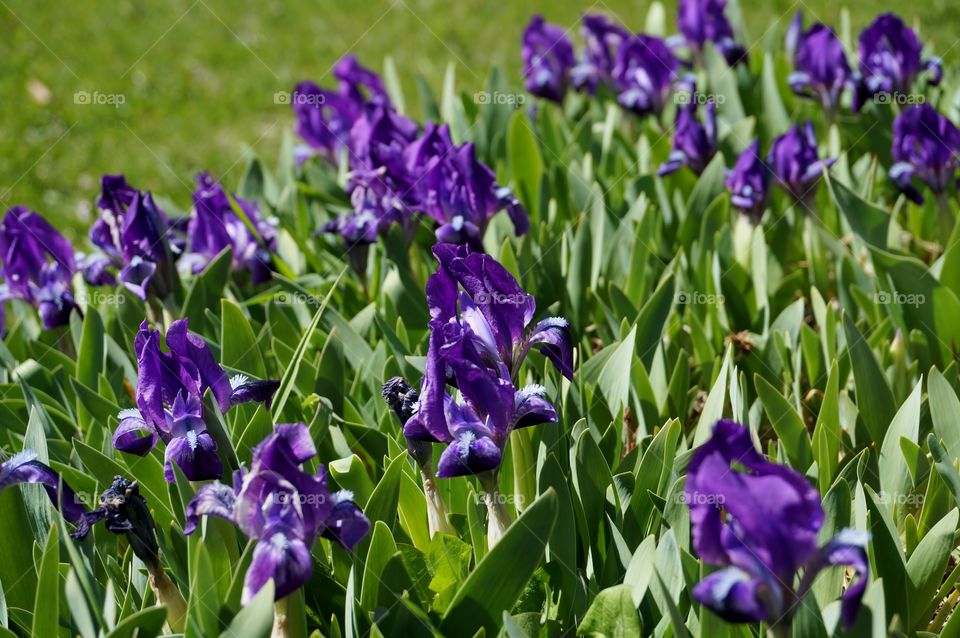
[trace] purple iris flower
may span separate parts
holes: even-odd
[[[492,170],[477,159],[475,149],[471,142],[458,146],[451,145],[440,154],[434,154],[419,166],[418,173],[421,177],[417,183],[417,204],[420,210],[437,222],[436,238],[440,242],[466,244],[477,250],[482,250],[482,239],[490,219],[499,211],[505,209],[511,220],[518,236],[525,234],[529,228],[529,220],[525,209],[510,189],[500,186]],[[449,142],[449,134],[444,126],[445,134]]]
[[[918,76],[923,72],[929,73],[929,84],[938,85],[942,78],[942,63],[939,58],[922,58],[922,44],[914,31],[910,28],[897,16],[888,12],[877,17],[872,24],[863,31],[859,38],[859,58],[864,87],[867,97],[872,98],[882,94],[909,94]]]
[[[808,121],[803,125],[797,125],[775,139],[769,152],[767,161],[778,183],[797,200],[803,200],[810,194],[818,181],[824,168],[830,168],[836,159],[819,160],[815,132],[812,122]]]
[[[788,78],[788,83],[796,94],[813,99],[817,99],[828,112],[835,112],[839,104],[843,91],[848,87],[855,91],[857,80],[847,61],[842,43],[831,28],[818,22],[808,30],[797,36],[793,55],[795,70]]]
[[[652,114],[659,116],[673,89],[673,84],[677,80],[680,63],[662,38],[640,34],[630,38],[621,44],[617,52],[613,75],[619,103],[624,107],[641,115]]]
[[[309,81],[299,82],[291,95],[291,103],[296,118],[295,131],[307,144],[311,151],[300,153],[303,160],[311,153],[319,154],[336,163],[341,150],[348,148],[351,128],[361,115],[367,102],[389,106],[390,100],[378,74],[360,65],[355,56],[346,55],[333,66],[333,73],[340,83],[337,90],[324,89]]]
[[[153,570],[159,568],[160,563],[155,524],[144,497],[140,495],[138,483],[117,475],[108,489],[101,494],[98,508],[85,513],[72,536],[79,540],[85,538],[96,524],[103,521],[106,528],[113,533],[126,537],[135,555]]]
[[[0,275],[4,281],[0,288],[0,329],[3,323],[2,303],[9,299],[19,299],[29,302],[38,309],[44,328],[49,329],[67,324],[71,312],[76,306],[72,286],[72,277],[75,268],[73,246],[40,215],[23,206],[16,206],[7,211],[0,226]]]
[[[62,514],[66,521],[76,524],[81,522],[85,513],[85,509],[70,486],[51,468],[37,459],[37,454],[33,451],[24,451],[13,455],[0,462],[0,491],[17,484],[37,484],[42,485],[52,503]]]
[[[726,0],[680,0],[678,10],[678,27],[690,47],[699,55],[707,42],[712,42],[724,57],[728,64],[732,66],[746,59],[746,49],[735,41],[733,29],[725,15]]]
[[[927,104],[913,106],[902,112],[894,122],[894,137],[892,156],[895,163],[889,171],[890,177],[909,199],[919,204],[923,203],[924,198],[912,181],[915,176],[936,194],[947,192],[957,182],[956,175],[960,162],[960,132],[949,119]]]
[[[188,332],[188,320],[183,319],[172,322],[166,335],[167,352],[160,349],[160,332],[149,328],[144,320],[135,339],[138,373],[136,396],[137,409],[124,410],[118,415],[120,422],[113,436],[114,447],[121,451],[142,456],[150,452],[160,439],[165,443],[165,478],[169,483],[175,480],[173,465],[179,466],[189,480],[204,480],[218,478],[223,472],[215,441],[207,430],[202,411],[202,397],[209,388],[223,413],[235,404],[252,401],[270,401],[279,384],[275,381],[251,381],[240,374],[231,379],[217,362],[202,338]]]
[[[530,349],[537,346],[567,378],[572,378],[572,340],[567,322],[560,318],[543,319],[531,330],[527,330],[535,310],[534,298],[522,289],[512,275],[489,255],[471,252],[468,247],[439,244],[433,248],[441,267],[427,282],[427,296],[431,314],[429,343],[426,366],[416,411],[404,424],[404,434],[410,440],[448,443],[439,463],[437,476],[442,478],[495,470],[500,464],[506,440],[513,429],[556,420],[556,411],[544,397],[544,387],[534,385],[517,390],[512,381]],[[462,401],[447,393],[447,384],[459,389]]]
[[[688,468],[684,495],[690,511],[693,546],[701,559],[724,568],[709,575],[692,589],[694,598],[726,620],[733,622],[765,621],[772,624],[790,626],[793,611],[809,590],[819,572],[828,566],[848,566],[856,571],[856,579],[842,595],[841,619],[848,628],[854,622],[868,578],[867,534],[853,530],[843,530],[821,548],[816,539],[825,518],[818,493],[801,474],[786,466],[770,462],[755,449],[747,428],[731,421],[721,420],[714,426],[712,438],[695,451]],[[801,569],[803,575],[796,584]]]
[[[731,193],[731,204],[745,213],[758,220],[762,215],[767,203],[769,184],[772,173],[769,167],[760,155],[759,140],[756,140],[740,154],[732,170],[727,171],[725,184]]]
[[[622,43],[631,37],[629,32],[602,14],[583,15],[581,30],[585,43],[584,51],[580,60],[571,71],[572,81],[575,88],[593,95],[599,86],[612,86],[612,75],[617,51]]]
[[[141,299],[146,299],[149,291],[162,299],[173,290],[173,281],[175,276],[174,259],[183,251],[183,238],[178,236],[178,223],[168,219],[155,202],[150,192],[142,192],[130,186],[122,175],[104,175],[101,179],[101,194],[97,200],[100,216],[90,229],[90,241],[102,251],[103,255],[85,260],[83,264],[84,279],[93,286],[112,282],[107,269],[108,264],[118,269],[121,283]]]
[[[558,102],[562,102],[570,82],[570,73],[575,63],[574,49],[562,28],[546,22],[541,15],[533,15],[522,36],[522,54],[524,62],[525,88],[535,95]]]
[[[710,100],[705,106],[703,123],[697,117],[697,105],[695,100],[678,109],[674,135],[673,148],[667,160],[658,171],[658,175],[662,176],[676,171],[685,166],[689,167],[695,174],[700,175],[717,152],[716,104]]]
[[[270,279],[271,270],[271,253],[275,248],[276,229],[260,217],[256,203],[234,197],[235,204],[244,214],[246,221],[237,214],[222,186],[209,173],[203,172],[197,175],[197,187],[193,195],[195,212],[188,225],[189,248],[182,261],[195,272],[199,272],[228,245],[232,248],[232,270],[248,269],[253,283],[258,284]]]
[[[232,487],[218,482],[203,486],[186,508],[185,535],[196,530],[202,516],[215,516],[232,521],[249,537],[257,540],[251,564],[246,574],[242,600],[246,605],[269,579],[273,578],[276,588],[275,598],[279,600],[305,584],[312,576],[313,562],[310,551],[319,536],[335,540],[347,549],[353,548],[368,532],[370,523],[347,491],[329,493],[324,466],[319,466],[315,475],[303,472],[302,465],[317,454],[307,426],[299,424],[277,424],[274,431],[254,449],[250,471],[240,469],[234,473]]]

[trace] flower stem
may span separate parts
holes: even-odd
[[[785,622],[779,622],[768,628],[767,632],[769,638],[791,638],[792,632],[792,627],[788,618]]]
[[[181,593],[175,584],[159,565],[153,566],[148,566],[149,574],[149,584],[159,604],[166,607],[167,613],[167,625],[171,633],[183,633],[185,626],[185,622],[187,607],[186,603]]]
[[[447,519],[447,513],[443,499],[437,487],[432,467],[428,464],[420,468],[427,508],[429,531],[431,539],[437,532],[455,535],[455,531]]]
[[[937,193],[936,199],[938,207],[938,217],[942,235],[944,242],[944,253],[949,246],[948,241],[952,234],[955,222],[953,212],[951,211],[949,195],[945,192]]]
[[[487,472],[477,475],[484,490],[483,497],[488,513],[488,532],[487,537],[488,549],[492,549],[503,536],[511,523],[511,517],[500,493],[498,485],[499,481],[496,472]]]
[[[289,635],[288,630],[287,605],[287,596],[274,602],[274,621],[271,636],[273,638],[285,638]]]

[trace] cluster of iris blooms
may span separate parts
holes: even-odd
[[[311,82],[300,82],[290,96],[296,120],[295,130],[306,144],[297,151],[301,162],[315,155],[335,164],[345,160],[349,169],[347,189],[352,203],[352,211],[330,221],[321,230],[341,235],[348,248],[371,243],[397,224],[410,236],[423,218],[435,221],[437,241],[469,245],[482,251],[482,237],[492,216],[503,209],[508,213],[517,235],[523,235],[529,228],[527,213],[511,190],[498,184],[492,170],[477,159],[473,143],[454,144],[448,126],[428,122],[422,127],[397,112],[377,75],[359,64],[353,55],[347,55],[334,66],[333,72],[338,81],[337,89],[324,89]]]
[[[735,42],[733,29],[725,15],[725,0],[679,0],[678,35],[664,39],[644,34],[633,34],[603,15],[587,15],[582,19],[583,51],[579,60],[564,30],[534,15],[523,35],[524,78],[530,93],[561,103],[570,87],[588,94],[611,93],[622,107],[637,114],[660,116],[672,95],[680,91],[695,94],[677,108],[672,152],[659,171],[662,176],[686,166],[699,176],[718,151],[716,102],[696,95],[696,80],[689,70],[702,63],[704,46],[710,41],[732,66],[748,59],[744,48]],[[916,33],[894,14],[882,14],[859,35],[857,55],[860,69],[851,68],[842,44],[833,29],[819,22],[805,30],[799,13],[787,32],[786,47],[795,69],[787,81],[797,95],[819,101],[831,123],[848,95],[851,112],[857,114],[869,103],[906,99],[924,75],[929,85],[936,86],[943,76],[939,58],[923,57],[923,46]],[[767,208],[771,182],[777,184],[795,200],[809,207],[820,176],[836,159],[819,159],[814,124],[810,121],[794,126],[773,141],[764,159],[758,139],[748,143],[726,175],[733,206],[758,220]],[[912,202],[923,203],[917,179],[940,197],[954,186],[960,161],[960,132],[951,121],[925,102],[908,107],[894,120],[891,180]]]
[[[854,623],[869,575],[866,533],[845,529],[820,548],[816,539],[825,518],[818,493],[805,477],[786,466],[771,462],[758,452],[747,428],[723,419],[714,426],[712,438],[695,452],[688,467],[684,497],[690,508],[693,546],[703,561],[722,567],[705,578],[692,590],[696,600],[730,622],[767,622],[776,630],[790,627],[794,614],[823,568],[841,566],[853,569],[853,578],[842,596],[840,620],[848,627]],[[705,43],[711,42],[731,66],[746,61],[746,50],[735,42],[723,0],[680,0],[678,18],[679,36],[664,39],[644,34],[634,35],[603,15],[587,15],[582,19],[583,52],[579,60],[564,30],[534,15],[522,36],[525,86],[533,94],[561,104],[571,86],[584,94],[612,94],[622,107],[637,114],[660,117],[670,97],[679,90],[695,94],[677,109],[672,152],[658,172],[662,176],[686,166],[699,176],[718,151],[715,101],[697,99],[695,79],[684,70],[702,62]],[[787,46],[796,70],[788,80],[796,94],[819,100],[832,122],[844,92],[850,90],[853,113],[882,96],[911,91],[922,72],[928,72],[931,85],[939,84],[942,73],[939,59],[922,59],[922,46],[915,33],[894,15],[881,15],[859,36],[860,73],[850,69],[842,45],[832,29],[819,23],[804,32],[799,13],[787,34]],[[725,178],[733,206],[758,220],[766,208],[772,180],[798,202],[807,204],[823,171],[836,160],[819,158],[815,128],[811,121],[793,127],[773,141],[765,160],[761,155],[759,139],[746,146]],[[960,163],[960,134],[951,122],[927,104],[908,108],[895,119],[892,180],[914,202],[924,201],[911,179],[917,177],[939,195],[950,187]],[[698,103],[705,102],[703,120],[698,117]]]
[[[293,93],[296,130],[308,145],[298,150],[299,161],[316,154],[332,162],[347,161],[353,211],[325,226],[351,244],[372,242],[395,223],[409,230],[420,214],[436,220],[438,270],[426,284],[431,320],[425,371],[418,390],[399,377],[384,384],[384,397],[401,419],[411,453],[421,466],[433,530],[449,531],[439,495],[428,488],[433,479],[473,475],[495,496],[498,471],[512,430],[558,419],[542,385],[520,386],[521,366],[531,348],[539,349],[567,379],[573,376],[573,340],[564,318],[545,318],[531,327],[536,301],[500,263],[482,252],[482,236],[492,214],[506,209],[520,235],[528,229],[526,211],[466,144],[453,145],[448,127],[428,122],[421,128],[395,111],[379,77],[348,55],[333,70],[340,84],[335,91],[302,82]],[[705,562],[722,567],[693,588],[694,598],[727,620],[787,626],[819,572],[829,566],[847,566],[854,575],[841,600],[841,621],[852,625],[869,576],[865,534],[846,529],[822,546],[816,540],[825,518],[818,494],[804,476],[759,454],[747,427],[721,420],[689,462],[685,489],[694,548]],[[122,176],[104,176],[98,205],[102,214],[89,233],[100,253],[81,255],[41,216],[21,206],[8,211],[0,227],[1,299],[18,298],[35,304],[46,328],[64,324],[75,306],[71,278],[78,271],[91,286],[121,284],[141,298],[170,294],[178,267],[196,272],[227,245],[233,249],[234,266],[259,283],[269,278],[275,231],[251,203],[228,195],[208,174],[198,177],[194,214],[189,220],[169,219],[149,194],[129,186]],[[313,475],[302,469],[317,453],[304,424],[280,424],[253,452],[251,467],[234,471],[231,484],[203,484],[187,507],[185,534],[193,533],[205,515],[226,518],[257,542],[243,592],[247,602],[272,578],[278,600],[304,584],[312,573],[311,545],[321,535],[350,549],[369,531],[369,522],[346,491],[330,492],[322,465]],[[712,42],[731,66],[746,60],[746,50],[736,42],[722,0],[680,0],[679,36],[667,39],[631,34],[602,15],[583,17],[585,49],[579,61],[564,32],[535,15],[523,35],[526,86],[532,93],[560,103],[570,86],[589,94],[611,92],[624,109],[658,116],[675,90],[697,90],[683,69],[702,62],[705,43]],[[224,468],[203,417],[202,397],[209,391],[222,412],[244,401],[269,402],[278,383],[227,377],[203,341],[178,320],[168,327],[163,351],[159,333],[144,324],[134,341],[138,365],[137,409],[123,411],[113,442],[119,451],[142,455],[164,442],[166,479],[173,482],[177,468],[195,482],[222,478]],[[847,92],[854,114],[879,96],[910,92],[923,72],[937,85],[942,73],[938,59],[923,59],[920,39],[898,17],[880,15],[859,37],[859,72],[851,68],[835,31],[821,23],[804,30],[800,16],[791,24],[786,43],[795,68],[788,81],[796,94],[818,100],[832,119]],[[0,489],[19,483],[40,483],[82,538],[97,521],[126,536],[148,564],[158,564],[151,522],[134,483],[118,478],[101,500],[101,507],[88,512],[54,471],[27,451],[0,462]],[[726,180],[734,207],[759,217],[765,209],[771,180],[802,202],[832,159],[820,160],[812,121],[777,137],[763,160],[757,139],[738,157]],[[895,119],[891,178],[912,201],[923,202],[915,177],[940,196],[953,186],[958,165],[960,131],[933,107],[924,104],[907,108]],[[660,175],[686,167],[699,174],[717,153],[716,105],[707,101],[702,121],[695,100],[678,111],[673,149]],[[490,543],[495,543],[509,523],[496,498],[490,498]],[[444,446],[434,475],[431,445]]]
[[[256,204],[231,196],[206,172],[197,176],[197,188],[193,194],[193,215],[176,219],[166,215],[149,191],[141,191],[130,185],[122,175],[104,175],[101,180],[101,192],[97,200],[99,216],[90,229],[89,238],[96,251],[89,254],[80,253],[41,215],[22,205],[8,209],[0,225],[0,327],[3,323],[3,303],[16,298],[32,304],[38,309],[44,328],[50,329],[67,324],[72,311],[82,309],[74,294],[73,277],[79,272],[87,285],[95,287],[120,285],[141,299],[165,299],[176,290],[180,269],[197,273],[227,247],[231,247],[234,271],[246,271],[255,284],[270,278],[276,231],[273,224],[259,214]]]

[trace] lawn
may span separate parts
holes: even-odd
[[[643,30],[649,3],[632,0],[500,2],[408,0],[359,2],[334,0],[323,3],[233,0],[179,0],[167,2],[56,2],[52,0],[3,0],[0,4],[0,96],[0,206],[23,203],[43,213],[70,234],[79,235],[89,222],[100,174],[123,171],[135,185],[164,194],[183,209],[189,207],[194,173],[205,168],[229,182],[238,178],[249,149],[274,161],[283,132],[293,124],[289,106],[275,103],[275,94],[308,77],[323,84],[332,63],[347,51],[379,70],[386,53],[392,53],[410,103],[416,98],[416,73],[438,91],[448,62],[456,63],[458,89],[469,93],[481,88],[490,69],[499,66],[515,82],[519,67],[520,33],[534,11],[574,31],[581,13],[603,10],[633,29]],[[918,24],[949,67],[956,56],[954,30],[960,22],[960,5],[950,0],[919,3],[897,0],[886,2],[855,1],[849,7],[854,35],[879,11],[891,10]],[[824,0],[740,0],[749,42],[760,48],[779,48],[783,27],[799,8],[812,19],[840,25],[841,4]]]

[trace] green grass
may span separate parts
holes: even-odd
[[[574,32],[581,12],[606,10],[634,30],[642,30],[649,3],[634,0],[501,2],[408,0],[382,1],[329,0],[323,3],[235,0],[180,0],[165,2],[56,2],[52,0],[1,0],[0,5],[0,69],[0,205],[29,204],[74,236],[84,233],[102,172],[125,172],[135,185],[162,193],[184,208],[189,206],[194,173],[205,168],[232,183],[242,169],[246,148],[273,160],[283,131],[292,125],[290,107],[274,104],[274,94],[305,78],[329,83],[328,70],[337,57],[350,50],[378,70],[386,53],[393,54],[409,100],[416,95],[413,77],[420,73],[438,91],[448,60],[457,63],[457,89],[470,92],[480,89],[491,67],[501,67],[518,83],[519,36],[530,14],[537,11]],[[869,2],[857,0],[849,6],[854,34],[882,10],[894,10],[919,25],[948,64],[955,58],[956,27],[960,25],[960,6],[954,0]],[[762,47],[779,47],[782,30],[797,8],[826,22],[839,23],[840,3],[823,0],[741,0],[745,24],[753,42],[763,36]],[[76,91],[121,94],[126,102],[119,106],[74,104]],[[665,2],[671,15],[676,2]]]

